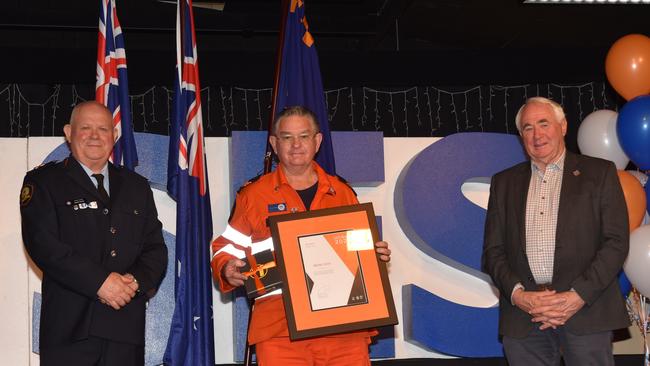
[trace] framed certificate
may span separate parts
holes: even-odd
[[[380,261],[373,246],[379,239],[372,203],[354,205],[274,216],[268,218],[273,239],[277,262],[284,284],[283,297],[287,318],[289,333],[292,340],[397,324],[397,318],[385,263]]]

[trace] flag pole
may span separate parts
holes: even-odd
[[[266,148],[264,160],[264,175],[270,172],[272,167],[273,151],[269,141],[272,132],[273,122],[275,118],[280,76],[282,64],[282,58],[284,42],[286,30],[286,25],[289,9],[289,0],[281,0],[281,19],[276,58],[276,62],[272,100],[271,111],[269,119],[267,131]],[[250,331],[250,322],[254,305],[254,300],[249,300],[249,323],[247,329],[244,359],[244,366],[248,366],[252,365],[252,347],[248,341],[248,331]]]
[[[289,8],[289,0],[281,0],[282,12],[280,28],[276,58],[276,63],[274,81],[271,110],[267,131],[266,148],[264,163],[264,174],[269,173],[272,167],[273,151],[268,138],[272,133],[272,127],[277,112],[276,108],[282,62],[283,49],[286,30],[286,25]]]

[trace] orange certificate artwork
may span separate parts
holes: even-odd
[[[397,319],[385,263],[379,261],[373,246],[379,239],[374,211],[370,203],[269,217],[278,265],[285,284],[283,294],[290,336],[293,340],[305,338],[397,324]]]

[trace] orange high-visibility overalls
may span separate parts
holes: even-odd
[[[293,342],[289,340],[287,323],[281,294],[277,294],[258,299],[255,304],[248,334],[248,340],[251,345],[256,345],[258,363],[262,366],[267,365],[355,365],[364,366],[369,365],[368,346],[371,337],[377,333],[374,329],[316,338]],[[237,249],[244,245],[253,246],[271,236],[270,230],[266,223],[267,218],[274,215],[306,211],[300,196],[288,183],[282,169],[278,168],[275,171],[255,179],[240,189],[226,231],[212,242],[213,259],[211,263],[214,277],[223,293],[234,289],[221,275],[222,268],[229,260],[237,257],[243,258],[244,251]],[[328,175],[317,163],[312,162],[318,176],[318,185],[316,194],[310,206],[310,210],[349,205],[358,203],[355,193],[347,184],[337,177]]]

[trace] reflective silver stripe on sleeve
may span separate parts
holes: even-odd
[[[271,249],[269,250],[274,251],[274,247],[273,242],[271,237],[268,238],[262,241],[254,243],[254,245],[252,245],[252,254],[256,254],[265,250]]]
[[[227,245],[223,247],[213,255],[213,257],[221,253],[227,253],[240,259],[242,259],[246,257],[245,252],[242,250],[236,248],[231,244],[227,244]]]
[[[243,247],[251,247],[252,255],[269,249],[273,251],[274,249],[272,238],[268,238],[260,242],[252,243],[251,237],[244,234],[236,230],[232,226],[228,225],[221,236],[226,239]],[[235,248],[232,244],[228,244],[213,254],[212,258],[220,253],[224,252],[241,259],[245,258],[245,251]]]
[[[241,246],[247,247],[251,246],[251,237],[244,234],[235,229],[232,226],[228,225],[224,231],[220,236],[226,239]],[[213,254],[212,257],[213,258],[217,255],[223,252],[230,254],[236,257],[241,259],[245,258],[245,252],[239,249],[235,248],[232,244],[228,244]]]
[[[244,246],[250,246],[252,242],[251,237],[244,234],[235,229],[228,224],[225,230],[221,236],[239,245]]]

